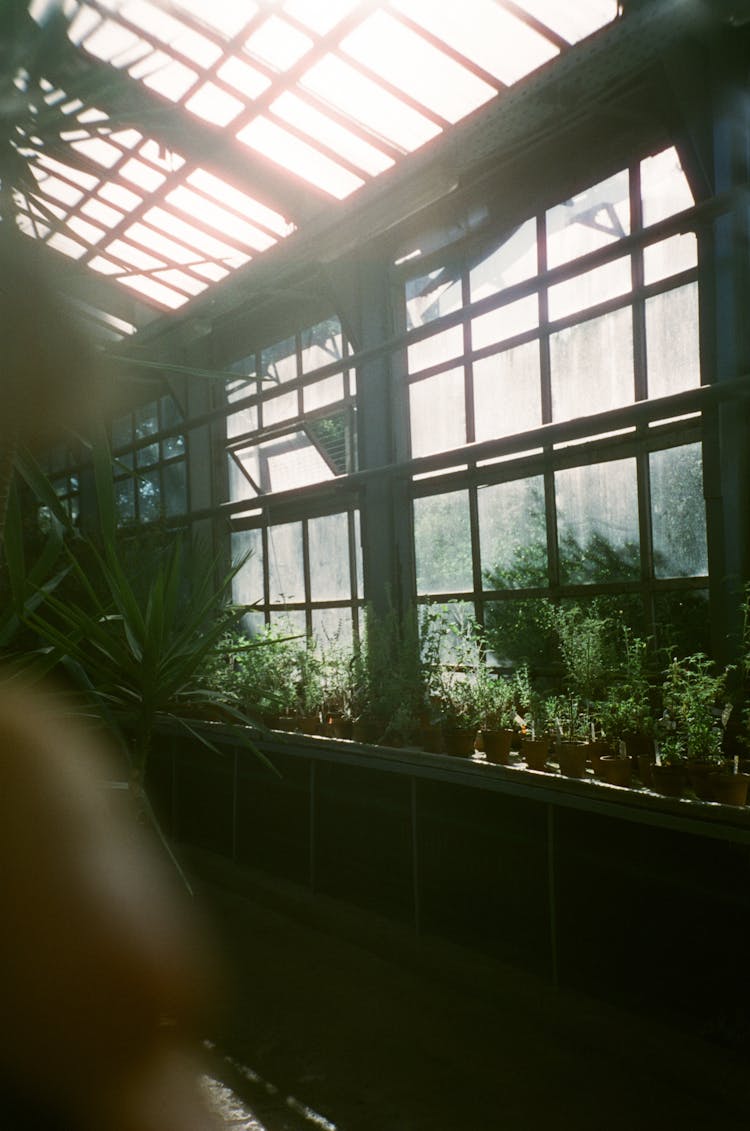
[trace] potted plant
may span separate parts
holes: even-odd
[[[533,687],[527,663],[522,664],[514,674],[515,703],[518,717],[522,720],[520,733],[521,737],[520,753],[529,769],[545,770],[552,739],[552,718],[550,698]]]
[[[487,760],[507,764],[510,759],[510,751],[515,732],[514,725],[516,715],[515,688],[512,680],[491,671],[485,661],[477,670],[477,688],[482,746]]]
[[[662,692],[664,715],[662,725],[666,730],[666,736],[661,745],[660,760],[664,765],[666,752],[667,764],[679,761],[683,762],[692,788],[699,798],[706,800],[712,799],[711,777],[723,767],[722,742],[724,725],[727,717],[725,700],[728,670],[717,670],[715,663],[703,653],[698,652],[680,659],[673,658],[665,671]]]
[[[557,752],[561,774],[582,779],[586,774],[586,762],[590,753],[586,747],[593,736],[592,704],[602,695],[611,666],[610,640],[611,629],[607,619],[587,611],[577,604],[555,608],[550,613],[551,625],[556,634],[563,670],[563,694],[557,697],[556,706]]]

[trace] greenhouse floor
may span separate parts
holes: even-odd
[[[675,1129],[747,1129],[746,1057],[743,1049],[724,1047],[659,1019],[646,1018],[580,994],[554,988],[546,981],[441,940],[417,938],[410,929],[253,874],[239,873],[222,859],[192,850],[184,856],[195,881],[197,900],[213,918],[233,980],[232,1002],[225,1019],[207,1044],[209,1088],[228,1126],[243,1131],[423,1131],[535,1131],[551,1122],[562,1131]]]

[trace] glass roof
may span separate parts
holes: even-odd
[[[20,69],[14,83],[27,102],[27,121],[18,127],[15,147],[26,166],[13,185],[18,222],[24,232],[115,282],[158,310],[174,310],[285,238],[323,208],[333,207],[567,48],[616,17],[618,0],[463,0],[460,4],[415,0],[60,0],[67,42],[84,64],[66,88],[29,66]],[[55,0],[31,0],[28,12],[44,32]]]

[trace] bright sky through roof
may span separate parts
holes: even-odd
[[[617,16],[617,0],[499,0],[179,0],[61,0],[70,40],[81,52],[115,68],[140,86],[151,107],[133,123],[108,126],[106,90],[97,107],[49,84],[42,86],[44,102],[70,119],[52,158],[31,148],[28,157],[38,187],[29,200],[18,194],[19,223],[25,231],[170,310],[294,231],[296,222],[316,205],[345,198],[524,77]],[[42,24],[54,5],[53,0],[30,0],[29,13]],[[159,140],[162,119],[172,147],[183,131],[185,151],[179,154]]]

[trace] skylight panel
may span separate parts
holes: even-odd
[[[85,246],[62,233],[56,232],[51,235],[46,241],[47,245],[71,258],[78,259],[85,255],[87,249]]]
[[[312,39],[292,26],[286,21],[274,15],[268,18],[249,38],[244,45],[244,50],[279,71],[286,71],[303,57],[313,45]]]
[[[155,277],[160,281],[167,283],[188,292],[191,295],[196,295],[205,290],[208,284],[175,268],[163,272],[159,272]]]
[[[344,157],[371,175],[376,175],[393,165],[394,161],[381,150],[365,141],[326,115],[317,110],[293,93],[286,91],[272,103],[270,109],[277,116]]]
[[[22,233],[33,238],[45,239],[50,231],[49,226],[31,217],[26,211],[17,214],[16,219],[17,226]]]
[[[42,194],[69,206],[74,206],[81,200],[84,194],[79,189],[55,176],[46,174],[42,170],[32,167],[32,172],[38,181]]]
[[[56,173],[74,183],[87,190],[91,190],[99,183],[97,177],[73,166],[68,165],[42,152],[35,163],[36,167]]]
[[[68,227],[90,245],[96,244],[102,239],[105,234],[105,230],[85,220],[79,216],[72,216],[68,222]]]
[[[171,60],[146,74],[143,79],[145,85],[174,102],[179,101],[195,83],[198,78],[198,74],[190,68],[175,60]],[[163,57],[168,60],[169,56]]]
[[[217,282],[228,276],[229,271],[216,263],[210,262],[204,262],[202,263],[197,263],[193,265],[193,270],[207,279],[212,282]]]
[[[345,115],[406,151],[414,151],[441,132],[440,127],[371,80],[362,75],[353,67],[330,53],[311,67],[301,78],[300,85],[316,94],[330,105],[340,109]]]
[[[170,239],[153,228],[140,222],[136,222],[128,227],[124,234],[130,239],[177,263],[185,265],[195,261],[195,253],[185,246]]]
[[[121,275],[123,268],[105,257],[101,256],[96,256],[89,261],[88,266],[99,273],[111,276]]]
[[[498,6],[493,0],[472,0],[472,19],[467,19],[464,5],[436,3],[432,0],[390,0],[393,7],[454,48],[505,84],[510,85],[558,54],[557,46]]]
[[[237,134],[239,140],[284,168],[341,200],[364,183],[362,179],[336,163],[318,150],[265,117],[259,116]]]
[[[87,4],[81,4],[68,29],[68,36],[73,43],[78,45],[101,24],[101,16]],[[112,21],[104,21],[108,23]]]
[[[105,200],[126,212],[132,211],[142,203],[142,198],[124,186],[116,182],[105,182],[98,188],[98,195]]]
[[[578,0],[574,3],[563,4],[558,0],[515,0],[516,5],[526,11],[570,43],[575,43],[616,18],[618,13],[618,0]]]
[[[107,205],[98,199],[92,198],[85,202],[81,207],[81,212],[110,228],[115,226],[124,219],[124,213]]]
[[[317,34],[323,36],[358,6],[359,0],[328,0],[324,3],[310,3],[310,0],[286,0],[282,7],[285,12]]]
[[[213,0],[209,3],[204,0],[173,0],[173,7],[187,12],[198,21],[229,38],[236,36],[258,12],[258,5],[250,0]]]
[[[231,268],[239,267],[250,261],[250,257],[163,208],[153,207],[144,214],[143,219],[156,227],[204,253],[210,258],[223,261]]]
[[[185,159],[173,150],[165,147],[152,139],[148,139],[141,147],[139,152],[142,157],[167,173],[175,172],[185,165]]]
[[[122,156],[121,150],[100,138],[88,138],[73,142],[71,147],[85,156],[106,168],[111,168]]]
[[[187,301],[187,296],[169,287],[162,284],[150,277],[139,275],[123,275],[119,280],[122,284],[142,294],[160,304],[170,309],[176,309]]]
[[[199,117],[215,125],[223,127],[233,121],[244,107],[244,103],[210,81],[203,84],[190,98],[186,103],[186,108]]]
[[[167,266],[164,261],[129,243],[122,239],[115,239],[104,249],[111,255],[141,270],[152,270],[158,268],[163,268]]]
[[[495,95],[496,90],[384,11],[376,11],[340,42],[341,50],[452,123],[457,121]]]
[[[130,128],[131,129],[119,130],[108,135],[111,141],[115,142],[123,148],[132,149],[141,141],[142,136],[136,129]]]
[[[229,56],[217,71],[218,77],[233,87],[248,98],[255,99],[269,87],[271,81],[267,76],[236,56]]]
[[[125,178],[146,191],[153,191],[161,186],[166,178],[162,173],[136,158],[131,158],[120,168],[120,174]]]
[[[122,19],[134,24],[169,46],[173,50],[189,59],[194,63],[204,68],[210,67],[222,54],[221,48],[205,36],[191,28],[162,9],[144,0],[134,0],[124,4],[120,10]]]
[[[74,21],[69,30],[69,35],[73,42],[79,44],[90,54],[106,62],[112,62],[117,56],[131,51],[139,45],[143,43],[142,39],[116,21],[110,19],[106,19],[97,23],[92,32],[87,24],[84,34],[78,34],[76,26],[78,21]],[[97,22],[101,18],[96,16]]]
[[[184,186],[179,186],[167,195],[167,201],[186,213],[220,232],[231,236],[233,240],[251,248],[255,251],[264,251],[277,242],[271,235],[242,220],[235,214],[230,212]]]
[[[282,237],[287,236],[295,228],[282,215],[262,204],[247,194],[238,190],[219,178],[199,167],[187,177],[187,182],[194,187],[215,198],[218,202],[259,223]]]

